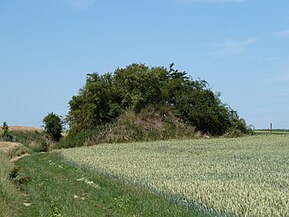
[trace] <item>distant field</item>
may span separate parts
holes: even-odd
[[[289,134],[266,135],[228,139],[211,139],[175,141],[166,141],[123,144],[106,144],[90,147],[84,147],[60,151],[64,158],[69,161],[112,176],[116,177],[134,185],[142,185],[172,200],[202,210],[215,216],[289,216]]]
[[[12,131],[38,131],[40,132],[44,130],[40,128],[36,128],[27,126],[9,126],[9,130]],[[0,131],[2,131],[2,128],[0,128]]]
[[[257,134],[289,134],[289,130],[272,130],[272,132],[269,131],[271,130],[255,130],[254,132]]]

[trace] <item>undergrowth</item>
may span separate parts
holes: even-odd
[[[7,155],[0,151],[0,217],[12,217],[17,216],[21,199],[21,193],[18,188],[14,185],[13,180],[15,180],[11,177],[11,173],[14,169],[14,171],[13,175],[16,176],[17,172],[7,156]]]
[[[36,131],[28,130],[27,131],[21,130],[14,130],[9,132],[12,135],[14,143],[15,142],[16,142],[20,143],[26,147],[29,150],[33,152],[44,152],[48,151],[49,147],[49,146],[51,142],[48,138],[44,132],[39,131],[35,130]]]
[[[195,128],[186,124],[179,119],[175,117],[171,111],[166,109],[156,111],[154,107],[149,107],[138,113],[132,111],[128,111],[121,115],[116,122],[100,126],[96,128],[82,131],[75,135],[69,135],[61,140],[59,143],[55,143],[53,147],[56,148],[63,148],[83,146],[89,146],[101,143],[115,143],[132,142],[147,141],[190,138],[196,138]]]

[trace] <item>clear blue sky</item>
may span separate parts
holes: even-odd
[[[169,66],[173,61],[177,69],[186,71],[195,79],[199,78],[207,80],[214,91],[221,91],[221,100],[238,111],[239,115],[257,128],[267,128],[272,121],[274,128],[289,128],[289,0],[133,0],[0,0],[0,123],[5,121],[10,125],[24,125],[40,127],[44,116],[51,111],[63,116],[67,114],[69,101],[85,83],[86,73],[97,72],[101,73],[112,72],[118,67],[124,67],[132,63],[144,63],[150,66]]]

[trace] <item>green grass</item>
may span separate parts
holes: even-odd
[[[17,216],[17,214],[21,200],[21,194],[20,192],[12,182],[9,177],[9,173],[11,172],[13,168],[13,164],[9,161],[9,159],[4,153],[0,151],[0,217],[12,217]]]
[[[138,188],[125,184],[118,180],[96,173],[78,168],[64,162],[62,158],[55,152],[43,154],[34,154],[21,159],[17,163],[22,169],[22,176],[29,176],[31,180],[23,188],[27,195],[26,202],[32,204],[27,207],[22,206],[19,215],[24,217],[29,216],[83,216],[87,217],[92,216],[165,216],[205,216],[200,214],[196,214],[193,210],[168,201],[162,197],[150,192],[143,188]]]

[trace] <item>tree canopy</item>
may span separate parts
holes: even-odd
[[[53,141],[59,141],[62,136],[61,133],[63,128],[62,124],[63,125],[61,118],[61,117],[56,114],[52,112],[53,113],[49,113],[44,117],[43,121],[45,132],[50,136]]]
[[[221,135],[230,130],[237,130],[246,134],[247,130],[245,121],[239,118],[236,111],[232,110],[229,106],[221,102],[220,98],[220,94],[213,92],[205,80],[194,80],[185,72],[174,69],[174,64],[171,64],[169,68],[161,67],[149,67],[144,64],[132,64],[124,68],[118,68],[112,73],[106,73],[101,75],[96,73],[88,74],[85,86],[80,90],[78,95],[73,97],[69,103],[70,109],[67,118],[70,128],[70,134],[76,134],[82,131],[113,122],[124,112],[131,109],[137,113],[142,111],[146,107],[155,105],[168,107],[175,115],[186,123],[193,126],[198,130],[204,133],[209,133],[213,135]]]

